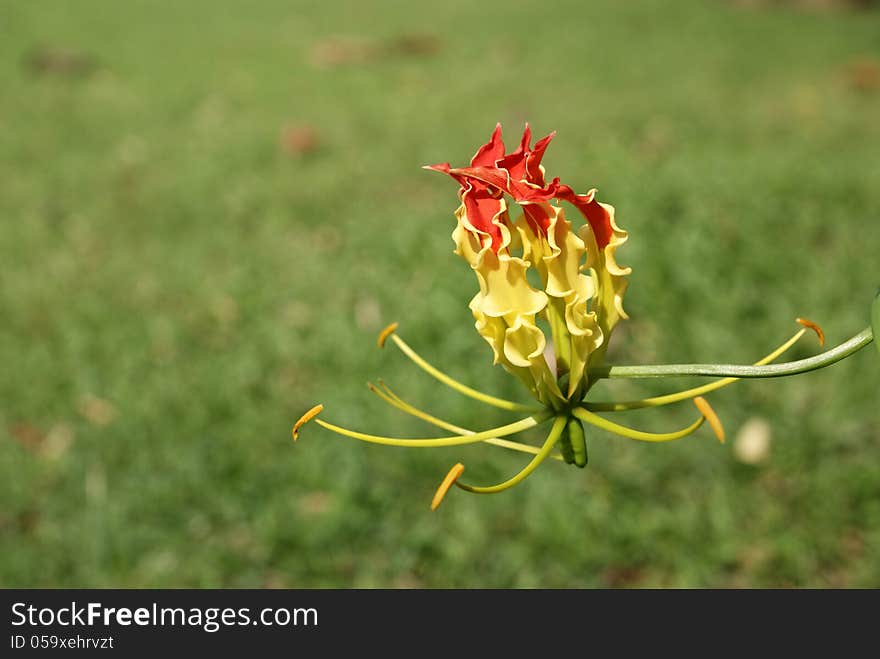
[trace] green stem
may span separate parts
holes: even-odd
[[[737,378],[728,377],[716,380],[708,384],[669,394],[636,400],[616,402],[591,401],[584,404],[585,408],[593,412],[606,411],[620,411],[665,405],[704,395],[738,381]],[[807,330],[802,329],[786,342],[757,362],[752,365],[761,366],[771,363],[799,340]]]
[[[762,366],[718,364],[686,364],[619,366],[606,366],[589,368],[590,379],[607,378],[648,378],[682,376],[726,377],[747,378],[767,378],[787,376],[803,373],[829,366],[853,354],[870,343],[874,338],[872,329],[869,327],[842,344],[816,356],[792,362]],[[875,326],[879,324],[880,306],[875,300],[873,316]]]
[[[872,316],[871,321],[874,334],[876,337],[880,328],[880,290],[879,288],[872,306]],[[880,341],[876,341],[875,345],[880,352]]]

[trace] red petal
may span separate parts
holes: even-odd
[[[492,248],[496,253],[500,249],[503,239],[500,228],[492,223],[492,219],[498,214],[502,206],[501,197],[491,195],[485,186],[469,184],[462,194],[462,200],[465,206],[468,220],[474,228],[490,236]]]
[[[510,174],[510,178],[515,181],[524,180],[542,187],[546,184],[540,168],[540,164],[546,149],[556,133],[554,132],[543,138],[537,142],[534,149],[530,148],[531,132],[527,123],[522,140],[516,151],[507,155],[496,163],[499,168],[506,169]]]
[[[530,148],[531,132],[529,125],[526,123],[520,144],[515,151],[510,154],[504,155],[495,164],[500,168],[507,170],[510,174],[510,178],[516,181],[522,180],[525,176],[526,166],[526,159]]]
[[[463,193],[470,183],[469,182],[467,177],[459,173],[459,170],[453,170],[448,162],[434,165],[428,165],[421,167],[424,169],[435,171],[449,175],[461,185],[461,189],[460,193]]]
[[[557,178],[547,188],[537,188],[521,180],[514,179],[507,170],[500,167],[469,167],[467,168],[451,168],[448,173],[453,177],[479,181],[486,185],[499,189],[510,195],[518,202],[541,202],[548,201],[556,196]]]
[[[533,151],[530,146],[531,129],[526,123],[520,144],[513,153],[505,155],[501,132],[501,125],[497,124],[489,142],[481,147],[472,159],[470,167],[452,168],[448,163],[426,166],[425,168],[450,175],[462,185],[461,195],[470,223],[477,229],[491,236],[493,249],[497,252],[500,247],[502,238],[500,229],[491,222],[501,209],[500,192],[506,193],[522,206],[527,219],[534,230],[546,234],[550,219],[546,209],[539,204],[555,199],[572,203],[590,224],[600,250],[609,243],[613,235],[610,215],[595,199],[595,190],[579,196],[569,186],[560,184],[559,179],[555,177],[548,185],[540,168],[542,158],[555,133],[551,133],[537,142]]]
[[[481,147],[471,160],[471,166],[493,166],[497,160],[504,157],[505,148],[502,139],[502,133],[501,124],[497,123],[489,142]]]
[[[559,185],[557,192],[557,198],[572,203],[582,214],[593,230],[599,248],[603,249],[610,241],[613,234],[610,213],[595,200],[595,189],[584,195],[577,195],[568,185]]]
[[[537,142],[534,149],[527,154],[525,165],[526,175],[526,180],[531,183],[538,185],[542,187],[545,185],[544,176],[539,167],[545,151],[550,142],[556,134],[555,131]]]
[[[449,170],[449,174],[454,177],[461,177],[467,179],[474,179],[487,185],[492,186],[498,189],[507,191],[510,186],[509,181],[509,176],[507,171],[497,167],[479,166],[477,167],[453,168]]]
[[[522,207],[526,218],[536,235],[542,234],[546,236],[548,232],[550,224],[550,215],[547,211],[544,205],[532,203],[523,203]]]

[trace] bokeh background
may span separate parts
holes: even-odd
[[[632,236],[618,258],[634,268],[626,304],[632,319],[618,327],[609,358],[615,362],[752,361],[788,337],[799,314],[821,323],[834,344],[864,328],[880,274],[880,14],[873,3],[677,1],[445,2],[19,1],[0,2],[0,579],[4,587],[765,587],[880,587],[880,365],[873,347],[830,369],[789,380],[739,383],[710,397],[731,438],[721,447],[708,430],[673,445],[647,446],[593,431],[587,469],[549,463],[516,489],[486,498],[453,491],[436,514],[427,509],[433,490],[454,461],[465,461],[471,481],[493,483],[519,470],[524,458],[489,446],[419,451],[362,445],[310,425],[293,445],[291,423],[316,402],[324,402],[326,417],[367,431],[423,435],[427,427],[386,407],[364,387],[380,376],[415,403],[467,427],[492,427],[511,418],[440,387],[392,349],[376,350],[375,334],[394,319],[413,347],[458,378],[498,395],[527,400],[473,329],[467,303],[477,288],[471,271],[450,251],[457,186],[419,166],[439,161],[466,162],[500,120],[513,144],[527,120],[538,135],[559,131],[544,163],[580,192],[596,186]],[[622,421],[650,430],[670,430],[692,419],[691,406],[624,414]],[[635,381],[601,385],[596,395],[631,398],[671,387]],[[818,350],[811,338],[788,354],[797,359]]]

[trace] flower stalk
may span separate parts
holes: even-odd
[[[880,331],[880,290],[877,291],[872,307],[872,315],[871,326],[874,338],[876,337]],[[875,346],[880,353],[880,341],[875,341]]]
[[[762,365],[702,364],[682,364],[623,366],[604,366],[591,369],[590,376],[594,378],[647,378],[688,376],[746,378],[771,378],[802,374],[829,366],[850,356],[869,344],[874,340],[873,329],[869,326],[845,342],[819,355],[787,363]]]

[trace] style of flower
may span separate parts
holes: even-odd
[[[493,486],[471,486],[460,481],[465,466],[458,462],[443,480],[430,506],[435,509],[452,486],[476,493],[499,493],[528,477],[548,456],[583,468],[588,460],[584,423],[636,441],[665,442],[691,435],[707,421],[720,442],[724,441],[723,427],[704,395],[745,377],[775,377],[815,370],[851,355],[874,338],[870,327],[840,346],[812,358],[779,365],[768,366],[812,329],[824,346],[824,333],[814,322],[796,319],[803,327],[779,347],[751,366],[711,365],[606,366],[605,353],[617,322],[627,318],[622,304],[631,269],[617,265],[616,250],[627,241],[627,233],[616,224],[613,206],[597,201],[595,188],[581,195],[555,177],[548,182],[542,160],[554,134],[542,138],[532,147],[528,124],[516,149],[507,154],[499,124],[486,144],[480,147],[467,167],[452,167],[449,162],[425,167],[452,177],[459,185],[460,206],[455,213],[457,223],[452,235],[456,252],[475,272],[479,289],[469,304],[477,331],[492,349],[494,361],[519,379],[539,404],[531,406],[495,397],[458,382],[423,359],[398,335],[396,322],[385,329],[377,340],[381,348],[389,339],[418,366],[444,384],[487,405],[528,415],[509,424],[477,432],[451,424],[406,402],[381,381],[369,389],[391,406],[454,434],[438,438],[394,438],[353,431],[316,418],[324,406],[314,406],[293,426],[293,439],[309,419],[338,434],[372,443],[411,447],[443,447],[485,443],[533,455],[529,463],[508,480]],[[721,377],[708,384],[661,396],[628,401],[608,402],[586,400],[588,392],[598,379],[621,377],[659,377],[685,375]],[[650,433],[626,427],[597,414],[665,405],[692,399],[700,415],[687,427],[668,433]],[[552,426],[542,446],[514,441],[507,437],[550,421]],[[576,230],[560,203],[569,203],[583,223]],[[880,303],[875,301],[872,321],[875,327],[880,324]],[[539,288],[526,276],[533,269]]]

